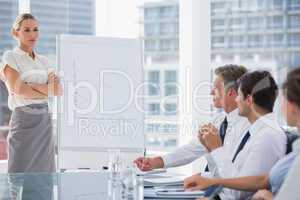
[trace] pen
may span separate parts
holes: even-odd
[[[186,190],[182,189],[160,189],[162,190],[157,190],[157,192],[183,192]]]

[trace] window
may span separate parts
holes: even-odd
[[[165,71],[165,82],[168,83],[176,83],[177,81],[177,71]]]
[[[145,20],[153,20],[159,17],[159,9],[155,8],[147,8],[144,10],[144,14]]]
[[[164,106],[165,111],[164,111],[166,116],[175,116],[177,113],[177,104],[173,103],[169,103],[165,104],[165,108]]]
[[[161,40],[160,41],[160,50],[163,51],[178,51],[178,40],[176,39],[163,39]]]
[[[176,124],[162,123],[149,123],[147,124],[146,125],[146,129],[147,133],[153,134],[166,133],[176,134],[178,130],[178,126]]]
[[[289,17],[289,27],[292,28],[299,28],[300,26],[300,15],[292,15],[290,16]]]
[[[158,28],[159,28],[157,24],[153,23],[147,23],[145,26],[145,36],[153,36],[158,34]]]
[[[269,16],[267,19],[267,27],[270,28],[282,28],[283,26],[283,16]]]
[[[212,20],[212,24],[213,30],[215,30],[224,29],[225,27],[225,20],[223,19],[214,19]]]
[[[296,10],[300,9],[300,0],[289,0],[289,9],[292,10]]]
[[[284,38],[283,34],[273,34],[267,37],[268,45],[272,47],[281,46],[283,45],[284,39]]]
[[[150,138],[147,140],[147,146],[156,147],[160,147],[161,143],[158,139]]]
[[[234,10],[239,8],[239,1],[235,0],[234,0],[232,1],[231,1],[229,5],[231,9],[233,9]]]
[[[242,11],[247,10],[248,4],[249,1],[247,0],[240,0],[239,3],[240,3],[239,7],[239,11],[240,10]]]
[[[252,1],[248,1],[248,8],[251,10],[257,10],[259,7],[260,9],[261,3],[262,0],[250,0]]]
[[[148,74],[148,79],[149,83],[148,92],[149,95],[159,95],[160,81],[160,72],[158,71],[149,71]]]
[[[177,71],[165,71],[165,96],[177,95],[176,94],[178,93],[177,88]]]
[[[160,27],[161,35],[168,35],[174,33],[174,31],[173,24],[169,23],[161,23]]]
[[[215,48],[223,48],[225,45],[225,40],[224,36],[213,36],[212,39],[211,44],[212,42],[212,47]]]
[[[226,5],[225,2],[213,2],[211,6],[212,11],[215,12],[220,11],[218,10],[223,10],[224,9]]]
[[[289,37],[289,44],[292,46],[299,46],[300,44],[300,33],[292,33],[294,34],[290,34]]]
[[[74,34],[95,35],[95,0],[87,0],[85,6],[82,5],[80,0],[74,0],[70,1],[62,0],[47,0],[43,1],[37,0],[30,0],[30,9],[32,14],[36,16],[39,21],[40,27],[40,33],[41,37],[38,46],[38,52],[42,54],[46,55],[50,57],[55,57],[56,51],[56,38],[57,34]],[[53,63],[56,61],[53,59]]]
[[[148,39],[146,40],[145,41],[145,51],[153,51],[157,50],[157,40],[152,39]]]
[[[219,12],[213,10],[215,8],[212,3],[212,14],[211,16],[213,20],[222,19],[226,20],[236,18],[236,20],[229,20],[230,24],[230,31],[226,31],[212,32],[212,53],[211,57],[216,66],[232,62],[243,63],[252,70],[259,69],[263,66],[268,66],[270,71],[272,72],[277,82],[281,84],[286,74],[280,71],[284,66],[295,67],[300,65],[299,53],[300,41],[300,33],[297,32],[300,27],[300,16],[298,13],[300,10],[300,0],[232,0],[229,5],[233,9],[228,9],[227,12]],[[247,26],[242,26],[242,19],[246,17],[246,22]],[[280,112],[277,116],[282,123],[284,123]],[[224,48],[223,41],[229,45],[230,49]],[[221,22],[212,21],[212,27]],[[234,29],[232,26],[239,27]],[[228,7],[227,4],[222,7]],[[226,1],[221,1],[226,4]],[[288,12],[292,10],[294,12]],[[241,59],[236,59],[238,57]]]
[[[158,123],[148,123],[150,124],[146,124],[146,131],[149,133],[156,133],[160,132],[160,126],[162,126]]]
[[[164,51],[171,50],[172,41],[168,39],[169,40],[161,40],[160,43],[160,50]]]
[[[164,145],[167,147],[176,147],[177,145],[177,140],[175,139],[170,139],[172,140],[168,140],[164,142]]]
[[[169,133],[174,133],[172,134],[177,133],[178,129],[178,125],[176,124],[165,124],[164,127],[164,132]]]
[[[285,0],[274,0],[270,1],[270,6],[269,4],[270,8],[271,9],[282,9],[283,7],[283,1]]]
[[[176,85],[174,83],[170,84],[172,83],[167,83],[169,84],[165,86],[165,96],[167,96],[176,95],[178,93]]]
[[[251,47],[261,47],[262,45],[263,40],[263,36],[262,35],[258,35],[258,34],[256,35],[249,35],[248,38],[248,46]]]
[[[230,36],[229,39],[229,43],[230,47],[243,47],[245,44],[245,37],[241,35],[237,35],[235,36]]]
[[[177,16],[177,11],[176,6],[164,6],[166,7],[161,7],[160,10],[160,17],[163,18],[172,18],[176,16]]]
[[[245,18],[232,18],[230,21],[230,28],[233,29],[239,29],[244,27],[245,25]]]
[[[263,17],[255,16],[257,17],[254,17],[248,18],[248,26],[250,30],[252,30],[261,29],[263,26],[263,19],[264,21]]]
[[[149,104],[149,112],[148,110],[149,115],[160,115],[160,104],[158,103],[153,103]]]

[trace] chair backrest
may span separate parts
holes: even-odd
[[[299,138],[300,136],[294,133],[287,131],[285,131],[285,133],[287,137],[287,145],[286,154],[290,153],[292,150],[292,146],[293,142]]]

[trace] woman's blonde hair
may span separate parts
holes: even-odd
[[[29,19],[36,20],[34,16],[32,14],[28,13],[22,13],[24,14],[19,14],[21,15],[17,16],[15,22],[13,24],[12,28],[12,32],[14,32],[20,30],[20,29],[22,22]]]

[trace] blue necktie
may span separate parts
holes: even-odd
[[[232,160],[232,162],[233,164],[237,156],[244,147],[250,137],[250,135],[249,130],[243,138],[234,156]]]
[[[222,145],[224,143],[225,135],[226,135],[226,131],[228,126],[227,117],[225,117],[225,118],[220,126],[219,133],[222,141]]]

